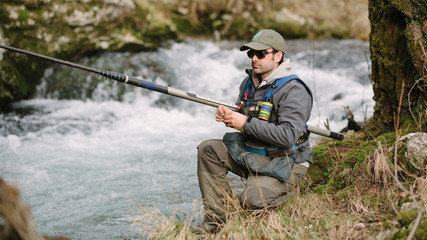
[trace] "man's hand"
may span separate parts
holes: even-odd
[[[221,122],[223,122],[225,117],[225,112],[229,109],[224,106],[222,106],[222,105],[218,107],[216,113],[216,121]]]
[[[233,111],[224,106],[220,106],[217,108],[216,115],[216,121],[220,122],[224,122],[224,124],[228,127],[230,127],[238,129],[243,128],[244,123],[246,122],[247,116],[244,115]]]

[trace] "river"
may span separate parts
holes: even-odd
[[[158,211],[168,217],[182,212],[191,222],[200,219],[200,198],[196,170],[196,146],[205,139],[222,137],[226,131],[233,131],[214,120],[215,108],[100,78],[94,74],[63,66],[52,65],[45,73],[36,93],[31,99],[14,103],[10,112],[0,114],[0,177],[18,188],[24,200],[30,207],[37,230],[50,236],[62,235],[74,239],[142,239],[144,234],[140,226],[132,223],[141,215],[141,210]],[[220,42],[188,39],[179,43],[172,42],[155,52],[125,53],[105,53],[99,56],[79,59],[72,61],[90,67],[124,73],[161,85],[165,85],[234,104],[237,96],[239,83],[244,76],[244,69],[250,67],[250,62],[246,55],[238,50],[239,42],[224,41]],[[339,131],[347,125],[346,105],[353,112],[356,121],[363,121],[372,116],[374,103],[372,85],[370,81],[369,46],[367,42],[352,40],[289,40],[287,44],[287,53],[297,73],[311,88],[314,94],[314,104],[309,125],[323,127],[327,120],[333,131]],[[234,187],[240,188],[239,180],[231,178]],[[320,137],[312,134],[311,138],[314,142]]]

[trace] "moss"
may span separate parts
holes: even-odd
[[[151,42],[156,41],[165,42],[168,40],[176,39],[177,38],[177,34],[168,27],[170,26],[165,25],[161,25],[159,26],[153,27],[148,30],[144,35],[143,39],[147,39]]]
[[[5,110],[8,103],[12,100],[16,98],[21,98],[30,95],[38,82],[33,80],[36,78],[41,77],[43,71],[37,70],[37,64],[22,64],[27,59],[19,58],[15,57],[15,55],[11,53],[4,53],[2,61],[0,61],[0,110]]]
[[[309,175],[311,180],[316,184],[321,184],[326,186],[317,186],[315,191],[323,191],[326,189],[327,192],[332,193],[348,186],[354,181],[354,172],[360,172],[359,168],[366,165],[366,160],[370,154],[374,151],[376,145],[374,141],[361,141],[357,135],[348,140],[340,142],[335,141],[319,145],[313,148],[313,154],[314,164],[310,167],[308,175]]]
[[[316,145],[318,146],[313,147],[312,152],[313,158],[316,159],[316,165],[322,166],[322,168],[326,168],[325,164],[329,159],[329,155],[326,143],[321,145]]]
[[[338,190],[332,185],[334,184],[323,184],[325,185],[320,185],[314,188],[313,187],[313,192],[316,193],[323,193],[332,194],[336,192]]]
[[[374,98],[376,102],[374,109],[374,115],[368,126],[374,137],[382,133],[394,130],[394,119],[393,114],[397,114],[401,92],[403,89],[403,98],[400,115],[401,119],[400,124],[405,127],[417,125],[413,119],[411,119],[409,109],[409,102],[416,102],[422,104],[425,102],[425,93],[422,93],[421,89],[413,90],[408,98],[409,90],[415,83],[413,77],[422,73],[413,65],[420,59],[413,59],[411,53],[418,52],[409,44],[410,40],[405,34],[409,22],[418,21],[416,18],[420,16],[417,9],[414,14],[413,8],[417,8],[426,5],[413,1],[404,1],[394,0],[390,2],[381,0],[371,0],[369,3],[369,16],[371,24],[370,47],[371,52],[372,68],[371,78],[373,82]]]
[[[338,142],[332,141],[313,147],[313,155],[314,163],[309,169],[308,174],[312,182],[316,192],[320,192],[324,191],[331,193],[338,191],[338,196],[345,194],[347,190],[343,190],[350,186],[354,186],[355,182],[360,182],[360,176],[366,175],[366,170],[368,166],[368,161],[379,147],[378,142],[380,142],[383,148],[393,148],[395,143],[396,136],[394,132],[382,134],[374,140],[366,140],[361,133],[350,136],[346,140]],[[365,201],[371,206],[382,207],[380,205],[388,206],[389,199],[378,198]],[[400,144],[398,152],[399,164],[408,162],[405,158],[406,149],[405,144]],[[392,157],[392,152],[388,151],[387,157]],[[369,179],[363,179],[367,184],[371,184]],[[404,169],[409,169],[414,172],[409,166]],[[391,163],[393,159],[388,159]],[[406,178],[412,179],[405,175]]]
[[[10,19],[7,17],[9,14],[8,10],[7,12],[6,4],[5,4],[2,2],[0,2],[0,19],[2,23],[2,24],[6,24],[10,23]]]
[[[382,198],[382,196],[370,197],[372,196],[366,196],[368,197],[364,197],[364,200],[371,209],[377,209],[382,206],[385,200],[385,199]]]
[[[329,174],[330,176],[329,170],[330,164],[332,160],[332,157],[329,152],[327,147],[324,143],[323,145],[320,145],[313,147],[313,151],[312,153],[314,161],[314,164],[309,168],[308,175],[313,183],[313,184],[317,185],[318,184],[323,184],[327,183],[328,180],[329,182]]]
[[[25,9],[23,10],[19,10],[18,13],[18,20],[21,22],[26,22],[29,18],[29,11]]]
[[[343,39],[349,38],[351,35],[351,34],[347,27],[341,26],[332,30],[331,35],[332,38]]]
[[[402,226],[407,227],[417,218],[418,212],[417,210],[410,210],[402,212],[398,215],[398,221],[401,225]]]
[[[420,240],[427,240],[427,219],[423,219],[420,223],[417,229],[413,238],[413,239]],[[408,229],[404,228],[403,229],[394,234],[394,236],[390,239],[395,240],[402,240],[407,239],[411,230],[412,229]]]
[[[319,166],[315,165],[311,166],[308,172],[308,175],[311,180],[314,184],[323,184],[325,183],[330,179],[328,178],[329,174],[327,171],[322,170]]]
[[[268,27],[274,29],[279,32],[282,33],[285,38],[288,39],[306,38],[308,35],[308,29],[306,25],[304,25],[294,22],[279,22],[271,20],[269,20]]]
[[[200,29],[198,26],[196,26],[190,22],[190,19],[182,17],[178,18],[175,18],[174,20],[175,26],[176,24],[177,31],[183,34],[195,35],[204,33],[204,32],[201,27]]]
[[[386,215],[385,217],[381,216],[379,216],[379,220],[381,221],[383,229],[393,229],[395,228],[395,224],[393,222],[393,217],[390,217]]]
[[[378,136],[377,140],[379,140],[383,146],[389,146],[395,143],[396,139],[396,133],[394,132],[391,132],[387,133],[383,133],[382,135]]]
[[[357,192],[357,191],[354,186],[349,186],[336,192],[334,196],[339,200],[342,199],[346,199],[350,196]]]
[[[358,146],[356,146],[349,150],[349,151],[346,155],[343,163],[345,167],[354,168],[357,164],[365,161],[369,155],[373,153],[373,152],[376,147],[376,142],[371,140],[372,141],[367,141],[363,142]]]
[[[390,0],[391,4],[406,15],[411,16],[412,14],[410,10],[409,10],[411,7],[411,3],[410,1],[392,0]]]
[[[423,219],[425,220],[422,220],[418,227],[416,233],[415,231],[414,239],[426,240],[427,238],[427,219]]]
[[[238,18],[233,21],[230,26],[229,30],[222,37],[235,40],[240,39],[251,39],[253,35],[253,33],[258,32],[259,28],[257,23],[249,22],[244,19],[240,18]]]

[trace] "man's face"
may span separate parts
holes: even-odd
[[[264,79],[276,69],[280,60],[281,54],[280,52],[274,52],[272,48],[269,48],[269,49],[257,51],[252,49],[247,52],[249,58],[251,58],[252,62],[252,68],[255,74],[259,75],[263,79]]]

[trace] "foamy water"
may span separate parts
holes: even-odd
[[[31,207],[34,220],[39,231],[51,236],[64,235],[74,239],[136,239],[140,237],[139,228],[131,225],[138,215],[138,204],[145,208],[155,207],[168,216],[182,210],[190,216],[199,212],[201,206],[193,203],[201,198],[196,173],[196,146],[205,139],[222,137],[225,132],[233,131],[214,121],[214,108],[139,88],[111,82],[81,71],[59,66],[49,68],[33,99],[14,103],[12,112],[0,114],[0,177],[19,188],[24,199]],[[243,69],[251,67],[246,54],[238,51],[239,42],[214,42],[189,40],[182,43],[174,43],[156,52],[131,54],[108,53],[96,58],[80,59],[78,63],[92,67],[124,73],[150,81],[231,103],[235,102],[240,82],[245,75]],[[347,119],[344,109],[348,105],[358,122],[373,114],[372,87],[369,80],[369,68],[367,59],[368,45],[365,41],[288,41],[288,54],[297,73],[312,89],[315,94],[315,103],[309,125],[324,127],[327,118],[333,131],[338,131],[347,125]]]

